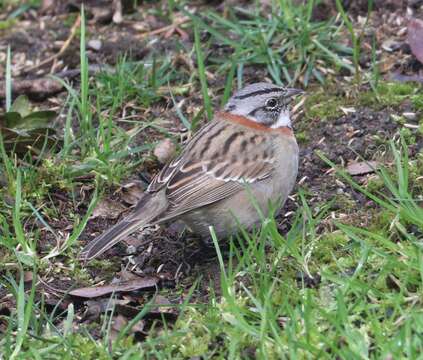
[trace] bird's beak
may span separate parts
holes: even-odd
[[[306,92],[300,89],[293,88],[289,88],[288,87],[287,92],[285,96],[288,97],[292,97],[298,95],[304,94]]]

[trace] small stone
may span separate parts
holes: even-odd
[[[401,115],[408,120],[415,120],[416,118],[416,113],[412,112],[405,112]]]
[[[121,0],[114,0],[112,6],[114,8],[113,21],[115,24],[119,24],[123,21],[122,10],[123,12],[122,4]]]
[[[157,144],[154,150],[154,154],[160,163],[164,164],[168,162],[174,155],[176,151],[176,147],[174,143],[169,139],[164,139]]]
[[[126,254],[128,255],[132,255],[136,253],[136,247],[132,245],[129,245],[126,249]]]
[[[89,40],[87,44],[89,48],[93,49],[91,50],[99,51],[102,47],[102,41],[97,39],[91,39],[93,40]]]
[[[399,50],[401,47],[402,43],[394,40],[392,39],[388,39],[383,42],[381,47],[386,51],[389,52],[393,52]]]

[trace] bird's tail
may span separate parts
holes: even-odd
[[[146,194],[140,201],[131,215],[121,221],[87,244],[78,257],[84,261],[92,260],[100,255],[125,238],[125,237],[138,229],[151,225],[155,218],[157,218],[167,207],[167,200],[159,194],[152,195]]]

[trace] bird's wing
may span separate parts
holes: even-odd
[[[268,177],[274,169],[275,160],[272,136],[265,132],[256,132],[246,127],[217,118],[202,128],[190,142],[180,156],[162,169],[149,186],[143,197],[130,215],[92,241],[85,247],[80,255],[82,259],[89,260],[98,256],[132,232],[138,228],[170,219],[187,212],[229,197],[242,189],[246,183],[255,183]]]
[[[249,128],[220,119],[215,119],[201,130],[192,140],[189,145],[180,156],[163,169],[155,178],[147,190],[153,192],[165,187],[169,206],[163,215],[163,219],[168,219],[189,211],[221,200],[234,194],[243,188],[245,184],[257,182],[268,177],[273,171],[275,160],[272,136],[265,132],[254,131]]]

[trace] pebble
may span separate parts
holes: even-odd
[[[415,120],[416,118],[416,113],[412,112],[405,112],[401,114],[403,115],[402,116],[408,120]]]
[[[102,41],[97,39],[91,39],[93,40],[89,40],[87,44],[89,48],[93,49],[91,50],[99,51],[102,47]]]
[[[176,151],[176,147],[174,143],[169,139],[164,139],[157,144],[154,150],[154,154],[160,163],[164,164],[168,162],[169,160],[173,158]]]

